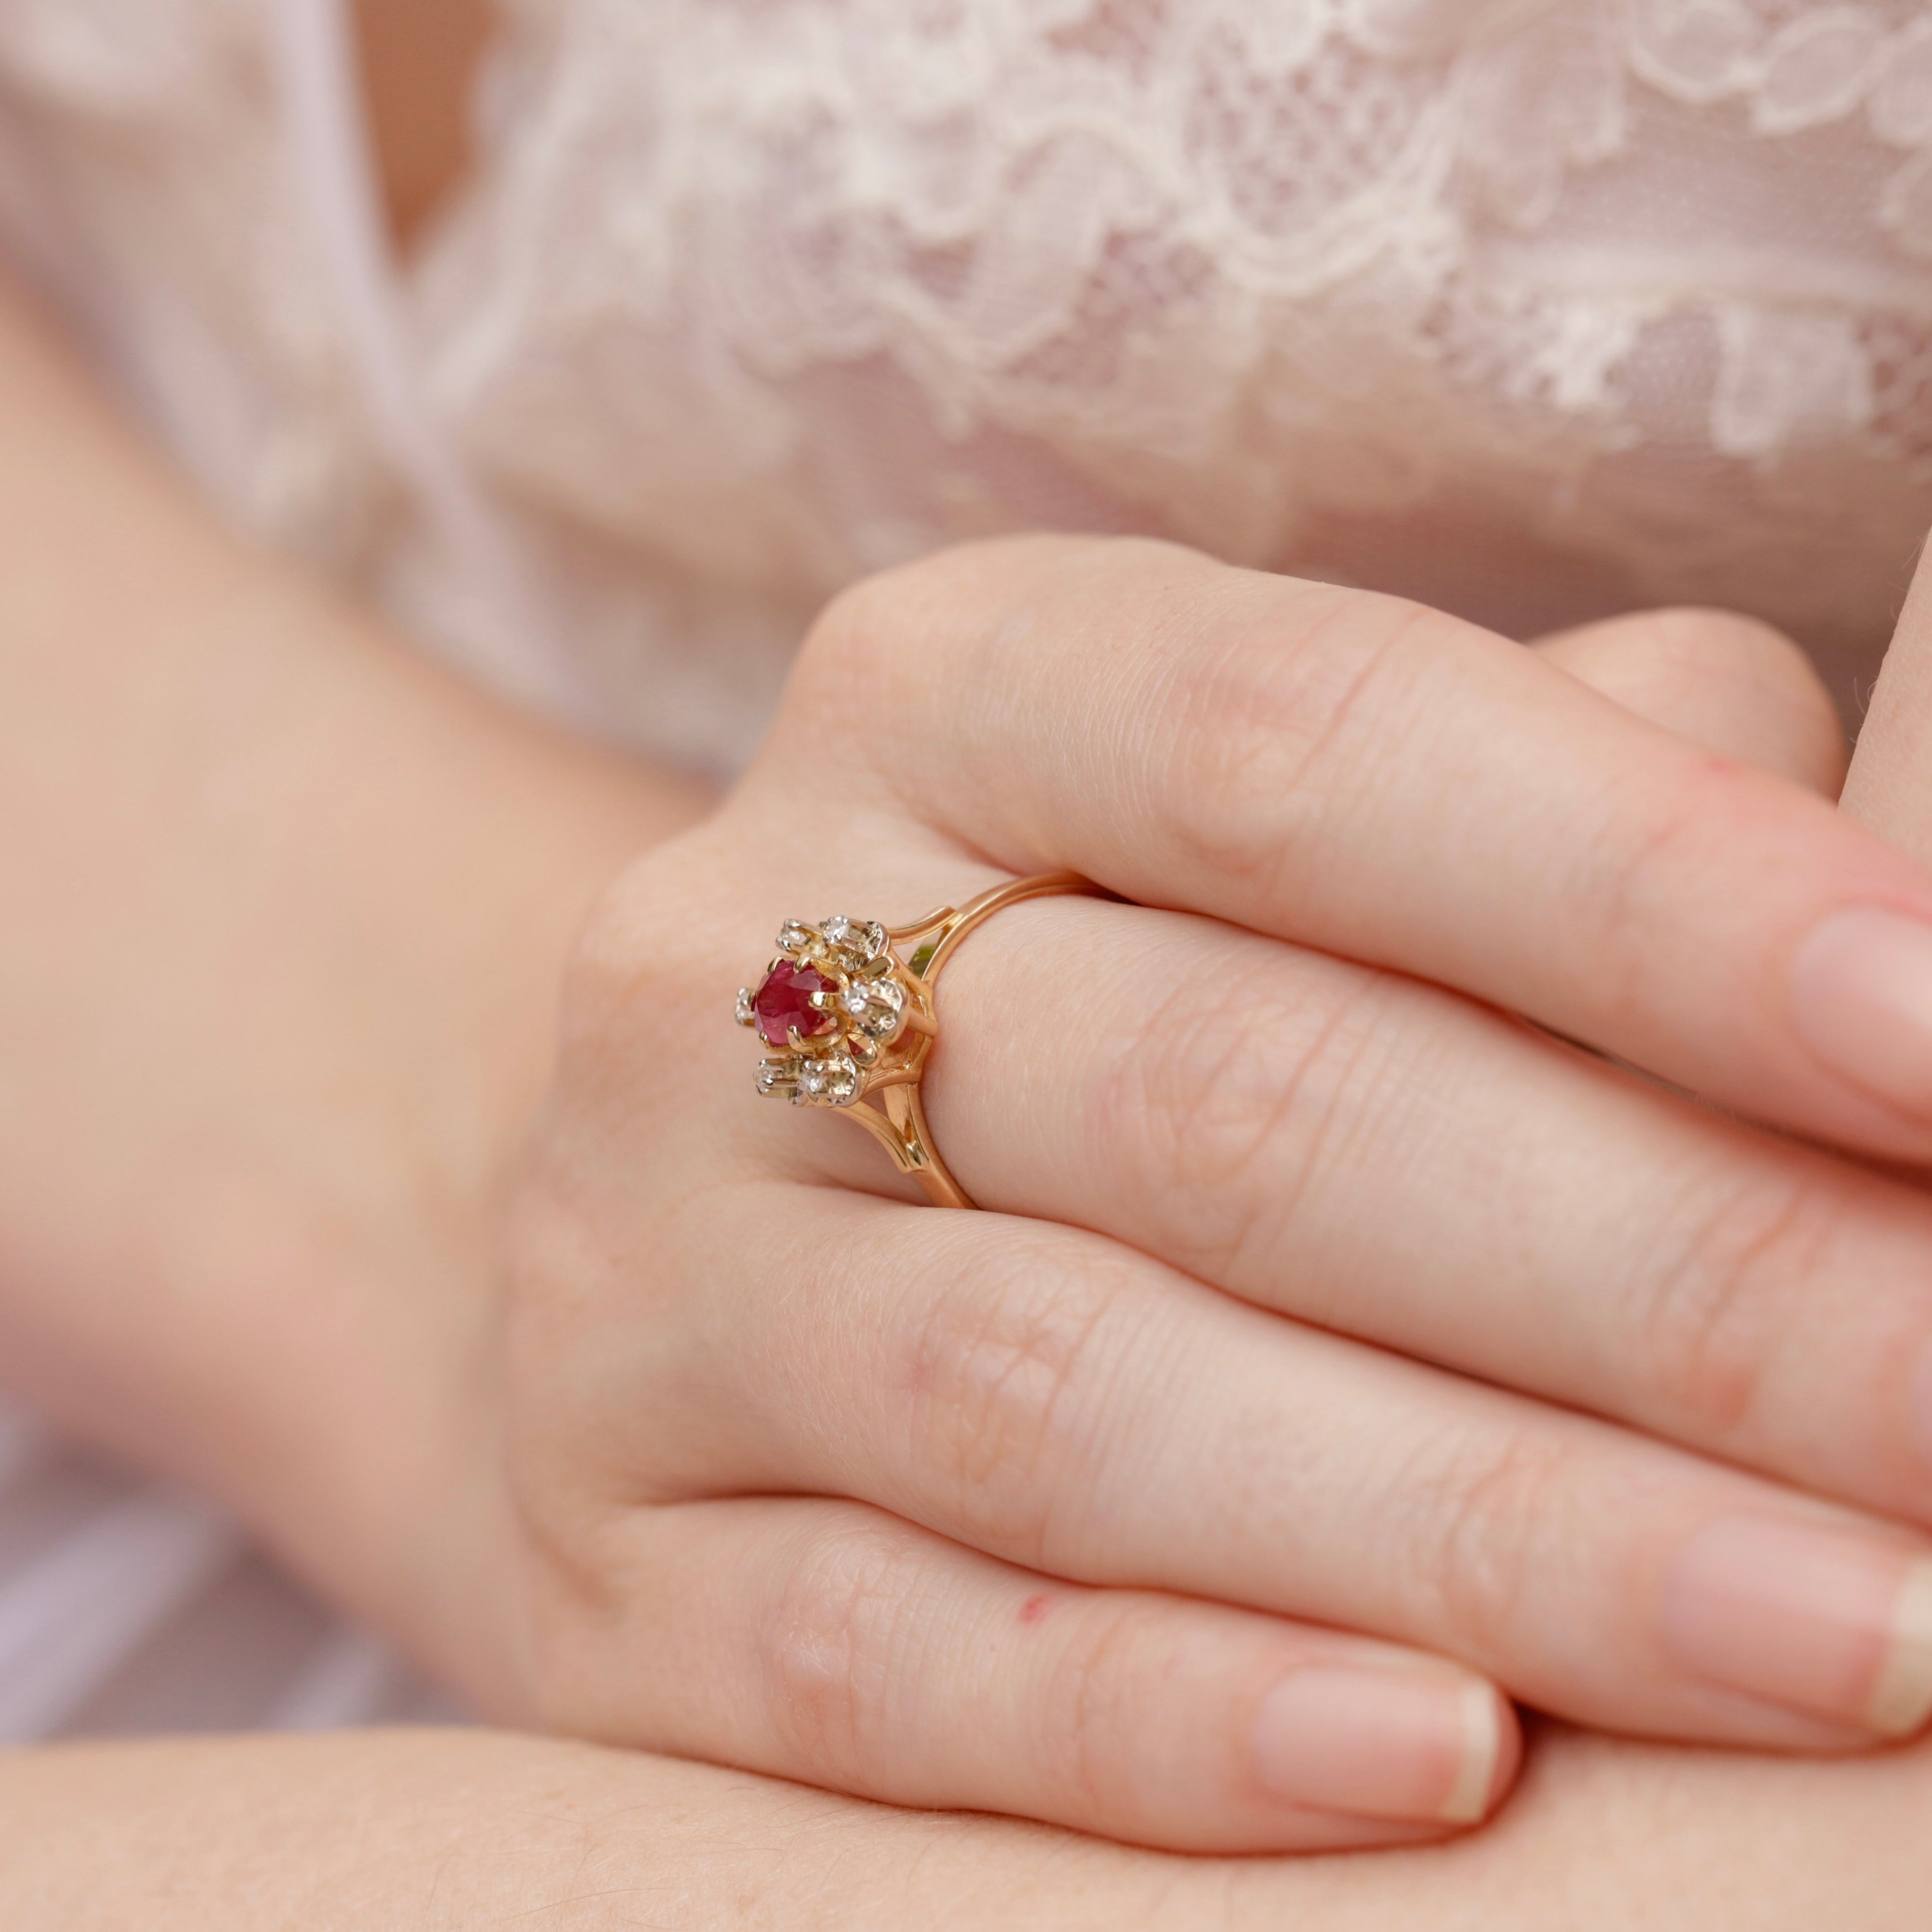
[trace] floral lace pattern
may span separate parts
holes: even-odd
[[[488,163],[415,274],[424,357],[437,407],[491,487],[527,524],[586,675],[632,736],[727,762],[748,744],[811,610],[852,576],[959,537],[1041,524],[1161,532],[1241,561],[1407,591],[1520,633],[1641,602],[1696,598],[1749,608],[1793,628],[1847,680],[1870,670],[1932,509],[1932,20],[1916,0],[506,0],[506,36],[486,100]],[[461,629],[461,604],[382,491],[288,220],[244,0],[155,0],[136,34],[114,0],[0,0],[0,88],[121,307],[102,327],[168,434],[238,512],[374,582],[430,627]]]
[[[163,0],[131,8],[112,0],[0,0],[0,243],[67,310],[87,345],[176,456],[243,525],[346,569],[364,562],[387,494],[362,428],[359,398],[336,338],[329,301],[302,222],[290,217],[294,192],[266,75],[255,0]]]
[[[1932,502],[1932,20],[1908,0],[519,0],[519,37],[498,80],[493,169],[422,280],[437,399],[493,477],[562,532],[618,686],[625,648],[660,655],[693,611],[768,634],[773,666],[817,602],[852,576],[960,536],[1040,524],[1159,532],[1242,561],[1408,591],[1521,634],[1640,602],[1696,599],[1749,608],[1795,629],[1848,682],[1875,662]],[[762,660],[748,644],[734,662],[742,693]]]

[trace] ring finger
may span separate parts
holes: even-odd
[[[1078,899],[1012,908],[961,950],[940,992],[942,1036],[926,1088],[935,1141],[974,1199],[1002,1211],[1070,1222],[1119,1239],[1247,1300],[1616,1420],[1891,1514],[1923,1516],[1932,1510],[1932,1202],[1913,1189],[1731,1121],[1453,994],[1190,916]],[[838,1145],[828,1125],[816,1149],[852,1177],[876,1173],[871,1149]]]

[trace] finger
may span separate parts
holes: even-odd
[[[1826,1137],[1894,1154],[1932,1154],[1932,880],[1813,797],[1633,718],[1532,652],[1455,620],[1392,600],[1231,570],[1161,544],[1032,539],[940,559],[844,599],[819,630],[763,780],[770,784],[840,746],[839,812],[902,811],[1016,872],[1070,866],[1131,899],[1197,910],[1458,986],[1741,1109]],[[852,849],[830,794],[814,805],[821,863]]]
[[[1490,1684],[1450,1664],[1338,1633],[1150,1592],[1088,1590],[1029,1574],[858,1504],[752,1498],[633,1510],[604,1542],[607,1583],[568,1649],[578,1674],[553,1685],[550,1718],[563,1731],[710,1759],[904,1804],[1002,1812],[1175,1850],[1233,1852],[1329,1850],[1423,1841],[1478,1821],[1502,1798],[1520,1756],[1514,1715]]]
[[[1091,1228],[1250,1301],[1607,1418],[1893,1515],[1932,1520],[1932,1201],[1912,1188],[1730,1120],[1452,994],[1187,916],[1067,898],[1009,908],[963,946],[940,986],[940,1039],[925,1083],[933,1137],[974,1199],[988,1208]],[[850,1182],[878,1181],[875,1150],[842,1130],[812,1144]]]
[[[1538,640],[1538,654],[1637,716],[1730,758],[1760,768],[1827,797],[1836,798],[1845,776],[1847,748],[1834,705],[1808,657],[1784,634],[1755,620],[1724,610],[1669,608],[1636,612],[1573,628]]]
[[[1844,792],[1841,805],[1846,814],[1880,834],[1903,852],[1921,862],[1932,862],[1932,565],[1923,554],[1871,698]]]
[[[789,1486],[855,1495],[1026,1568],[1095,1585],[1175,1591],[1375,1634],[1461,1658],[1529,1703],[1598,1727],[1768,1746],[1826,1750],[1916,1731],[1932,1710],[1932,1551],[1916,1538],[1646,1439],[1259,1312],[1084,1232],[796,1190],[785,1210],[761,1213],[740,1267],[688,1310],[670,1423],[710,1480],[748,1490]],[[754,1319],[765,1346],[743,1346]]]

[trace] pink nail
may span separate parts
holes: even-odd
[[[1300,1668],[1275,1686],[1262,1700],[1253,1730],[1256,1765],[1261,1781],[1277,1796],[1300,1804],[1360,1816],[1455,1823],[1474,1823],[1489,1811],[1504,1738],[1504,1706],[1492,1686],[1452,1672],[1324,1665]]]
[[[1932,1114],[1932,925],[1888,910],[1865,906],[1839,913],[1823,921],[1799,948],[1790,968],[1791,1012],[1795,1028],[1813,1052],[1844,1076],[1872,1094],[1922,1117]]]
[[[1739,1515],[1719,1519],[1696,1534],[1679,1552],[1665,1581],[1663,1621],[1667,1646],[1680,1666],[1712,1682],[1839,1722],[1860,1724],[1886,1738],[1911,1736],[1932,1715],[1932,1560],[1905,1544],[1789,1519]]]

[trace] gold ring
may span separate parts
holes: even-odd
[[[758,987],[739,990],[736,1018],[779,1053],[762,1060],[755,1080],[759,1094],[802,1105],[838,1108],[880,1141],[900,1171],[917,1179],[935,1205],[968,1209],[974,1206],[934,1148],[921,1104],[920,1081],[938,1034],[933,992],[940,970],[970,930],[1002,909],[1029,898],[1099,892],[1076,874],[1064,872],[1012,880],[902,928],[836,916],[816,926],[788,920],[778,934],[778,952]]]

